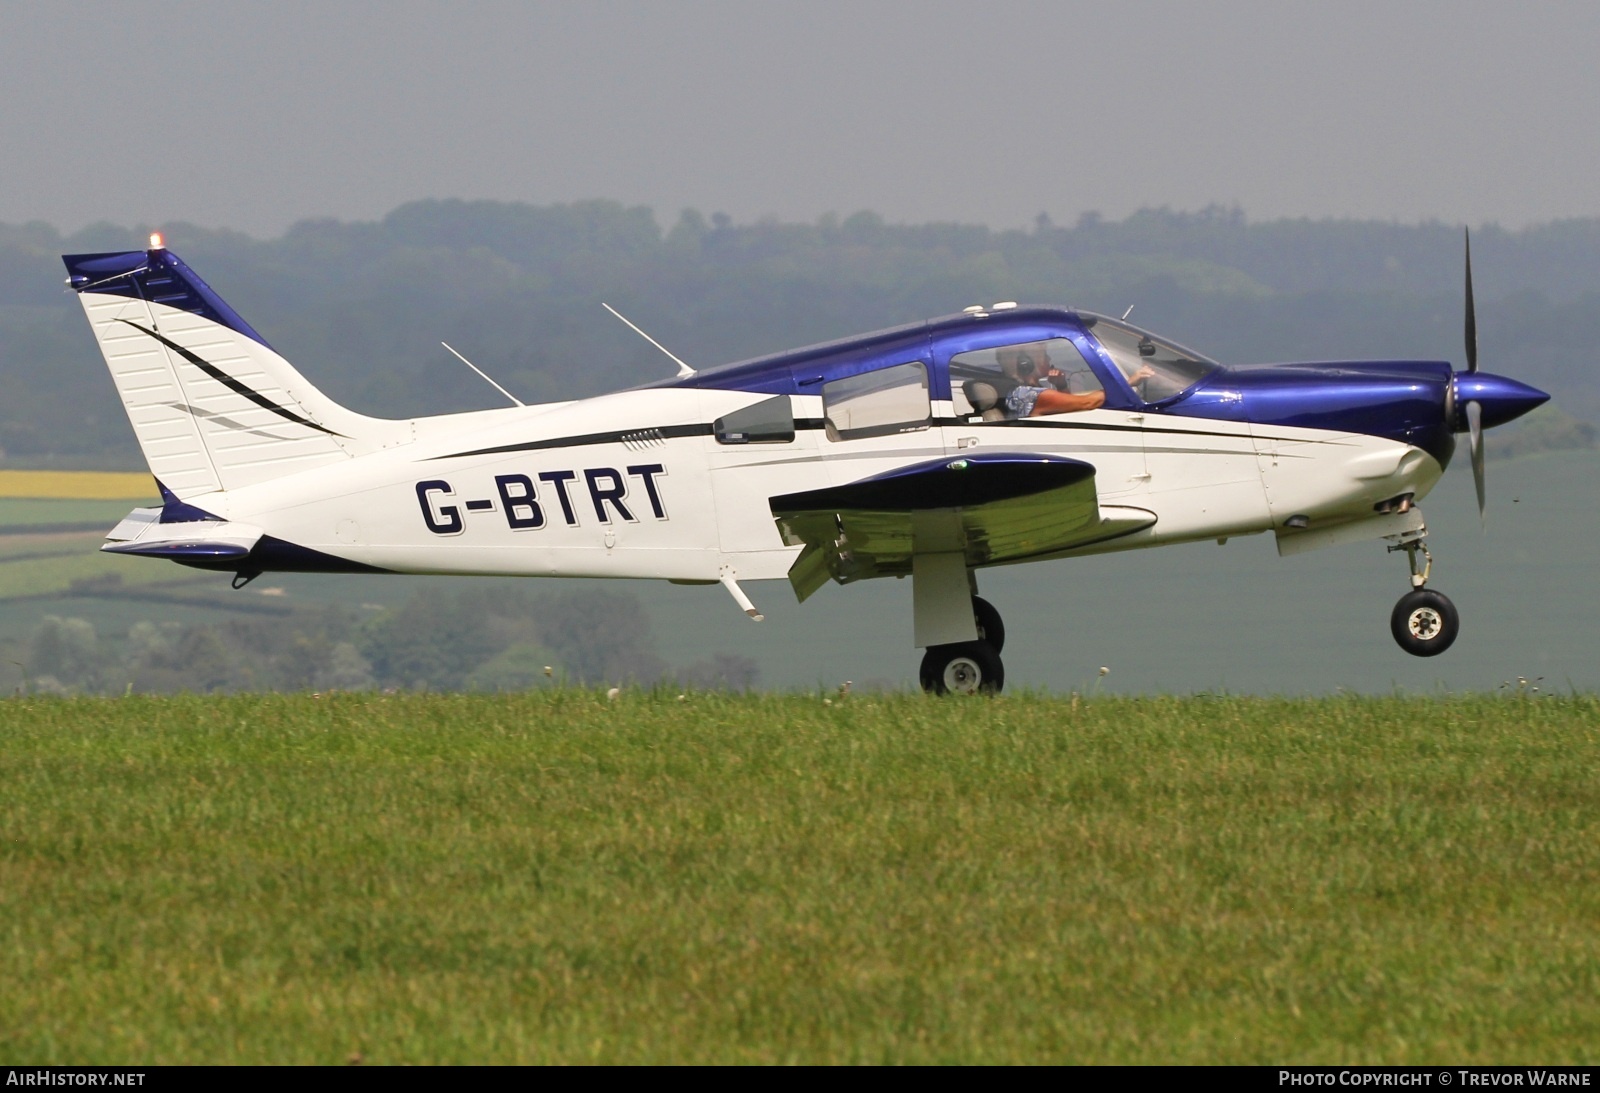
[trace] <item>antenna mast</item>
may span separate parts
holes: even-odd
[[[526,405],[518,399],[452,347],[448,343],[441,341],[441,345],[512,402],[519,407]]]
[[[629,320],[609,304],[602,302],[602,306],[677,364],[679,377],[695,375],[695,370],[673,354],[653,338]]]

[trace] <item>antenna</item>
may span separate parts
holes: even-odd
[[[694,375],[695,370],[673,354],[653,338],[629,320],[609,304],[602,302],[602,306],[631,329],[633,330],[677,364],[679,377]]]
[[[1121,317],[1122,321],[1126,321],[1128,317],[1134,309],[1134,305],[1130,305]]]
[[[441,340],[441,345],[512,402],[520,408],[526,405],[509,392],[447,343]]]

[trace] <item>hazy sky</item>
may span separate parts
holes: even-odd
[[[271,236],[301,217],[373,218],[420,197],[490,198],[545,203],[602,197],[652,206],[667,225],[682,207],[796,221],[869,208],[896,222],[949,220],[1018,227],[1042,211],[1065,223],[1089,209],[1117,219],[1142,206],[1240,205],[1251,219],[1344,216],[1515,225],[1600,213],[1600,6],[1592,3],[1218,2],[769,2],[354,3],[0,3],[0,221],[45,220],[70,230],[101,218],[124,224],[184,220]]]

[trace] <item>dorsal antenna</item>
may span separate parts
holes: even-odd
[[[441,345],[517,406],[524,407],[524,403],[513,395],[452,347],[448,343],[441,341]]]
[[[1134,305],[1130,305],[1120,318],[1125,322],[1134,309]]]
[[[678,377],[695,375],[695,370],[667,349],[610,305],[602,302],[603,307],[630,328],[667,356],[678,365]]]

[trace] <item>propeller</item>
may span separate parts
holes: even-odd
[[[1481,522],[1485,522],[1486,502],[1483,431],[1515,419],[1547,401],[1549,397],[1545,392],[1511,379],[1478,371],[1478,344],[1471,262],[1470,231],[1464,228],[1465,268],[1464,336],[1466,359],[1466,371],[1453,373],[1451,380],[1455,409],[1451,427],[1453,431],[1468,433],[1471,461]]]
[[[1469,401],[1465,408],[1469,429],[1470,453],[1481,523],[1485,521],[1485,510],[1486,504],[1484,457],[1482,438],[1482,410],[1478,401]]]
[[[1478,348],[1475,313],[1475,304],[1472,277],[1470,247],[1470,229],[1464,227],[1465,259],[1465,313],[1464,328],[1467,368],[1468,373],[1475,373],[1477,369],[1477,352]]]
[[[1469,428],[1469,448],[1481,523],[1486,523],[1486,488],[1482,426],[1482,407],[1477,400],[1469,400],[1464,409]],[[1469,375],[1477,372],[1478,347],[1470,249],[1470,229],[1464,227],[1465,263],[1465,294],[1464,336],[1467,371]]]

